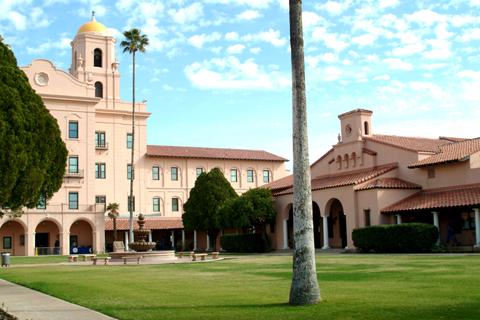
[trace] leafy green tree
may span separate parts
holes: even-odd
[[[254,188],[256,189],[251,189],[243,194],[238,198],[234,199],[229,199],[225,204],[221,211],[225,226],[225,227],[238,228],[250,228],[254,227],[261,232],[266,233],[266,224],[275,222],[276,212],[273,203],[273,197],[270,190],[265,188]]]
[[[16,58],[7,45],[0,41],[0,182],[0,217],[5,213],[20,212],[22,207],[34,208],[40,198],[49,199],[61,186],[66,166],[67,150],[61,136],[59,128],[55,118],[47,110],[42,100],[31,87],[25,74],[18,68]]]
[[[135,129],[135,100],[136,84],[135,80],[136,72],[136,52],[138,51],[144,53],[146,47],[149,43],[149,39],[146,35],[141,33],[139,29],[134,28],[123,32],[125,39],[120,44],[124,53],[127,52],[132,54],[132,124],[132,132],[131,163],[131,171],[130,188],[129,199],[131,199],[132,204],[129,209],[129,238],[130,242],[134,242],[133,231],[133,194],[134,170]]]
[[[307,112],[305,83],[303,30],[302,23],[302,0],[289,0],[290,37],[292,73],[293,131],[292,137],[293,143],[293,174],[294,178],[293,189],[294,250],[293,259],[293,272],[289,303],[293,305],[299,305],[314,304],[320,302],[320,290],[318,285],[315,260],[312,209],[311,184],[308,149]]]
[[[189,198],[184,205],[184,213],[182,217],[185,229],[190,230],[203,230],[207,232],[209,236],[214,242],[214,249],[216,249],[216,239],[220,230],[225,226],[222,218],[221,211],[226,201],[233,198],[237,198],[238,196],[230,184],[225,178],[222,172],[218,168],[214,168],[208,173],[202,173],[197,179],[194,187],[190,192]]]

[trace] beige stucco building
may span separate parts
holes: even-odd
[[[145,103],[136,103],[135,125],[135,154],[132,172],[130,156],[132,143],[132,123],[131,102],[122,101],[120,97],[120,77],[115,50],[116,39],[109,35],[106,27],[93,19],[81,26],[72,42],[71,66],[67,72],[58,69],[48,60],[39,59],[22,68],[34,90],[41,96],[47,108],[57,120],[64,141],[68,150],[68,160],[64,182],[60,190],[48,201],[40,201],[37,209],[28,209],[20,218],[4,217],[0,222],[1,250],[17,255],[54,254],[68,254],[74,249],[101,252],[112,242],[111,220],[105,218],[105,204],[119,202],[121,216],[118,222],[118,229],[124,231],[128,228],[126,224],[129,201],[129,179],[134,172],[134,193],[133,204],[135,216],[143,212],[147,217],[147,227],[154,229],[151,236],[154,241],[172,241],[173,237],[190,237],[200,249],[206,246],[205,235],[198,234],[185,235],[181,221],[182,209],[198,174],[216,167],[220,168],[238,193],[273,181],[286,175],[284,164],[285,159],[264,151],[249,150],[159,146],[147,146],[147,120],[150,114]]]
[[[455,247],[471,248],[480,246],[480,138],[470,139],[442,137],[434,139],[374,134],[371,110],[358,109],[339,115],[341,132],[335,145],[319,159],[311,165],[313,212],[315,247],[320,248],[354,248],[351,235],[353,229],[378,224],[388,224],[415,221],[435,224],[439,228],[440,236],[439,243]],[[277,220],[271,235],[276,249],[292,248],[292,176],[287,176],[268,185],[276,197]]]

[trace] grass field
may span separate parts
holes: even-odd
[[[317,305],[305,307],[292,307],[287,305],[291,275],[291,256],[258,256],[230,257],[220,262],[170,265],[88,266],[68,266],[16,267],[0,270],[0,277],[93,309],[120,319],[357,319],[480,319],[480,256],[418,255],[346,255],[333,254],[317,256],[318,275],[323,301]]]

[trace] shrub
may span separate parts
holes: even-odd
[[[368,252],[372,251],[377,252],[426,252],[431,251],[437,240],[439,235],[438,230],[434,225],[419,223],[407,223],[396,225],[379,225],[363,228],[353,230],[352,237],[355,246],[364,252]]]
[[[268,238],[264,234],[258,233],[253,234],[229,234],[221,236],[221,248],[229,252],[242,253],[259,253],[266,252],[270,251],[270,244]]]

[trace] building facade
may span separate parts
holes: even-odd
[[[182,235],[181,215],[183,206],[199,172],[219,167],[238,193],[273,181],[286,175],[284,164],[285,159],[264,151],[227,149],[157,146],[147,146],[147,120],[150,114],[145,103],[136,103],[134,161],[132,167],[130,155],[133,141],[131,102],[120,100],[120,76],[115,50],[116,39],[109,35],[106,27],[93,19],[81,26],[71,44],[72,48],[71,65],[68,72],[57,69],[50,61],[39,59],[22,68],[34,90],[41,96],[48,110],[57,120],[64,141],[68,150],[67,168],[62,187],[50,200],[40,200],[36,209],[26,209],[22,217],[4,217],[0,222],[1,250],[10,252],[15,255],[62,254],[89,251],[102,252],[113,240],[111,233],[111,219],[106,219],[105,206],[109,203],[119,203],[120,209],[119,230],[124,231],[129,205],[133,206],[135,216],[143,212],[147,217],[147,227],[153,227],[152,237],[169,240],[172,230]],[[134,176],[134,198],[129,200],[129,181]]]
[[[314,236],[316,248],[354,248],[351,235],[353,229],[372,225],[411,222],[431,223],[439,227],[440,235],[438,243],[452,247],[475,248],[480,246],[480,138],[472,139],[441,137],[434,139],[373,134],[371,110],[358,109],[339,115],[341,132],[335,145],[311,166]],[[292,248],[293,242],[292,193],[292,176],[288,176],[268,185],[275,195],[276,200],[277,220],[271,234],[275,248],[280,249]]]

